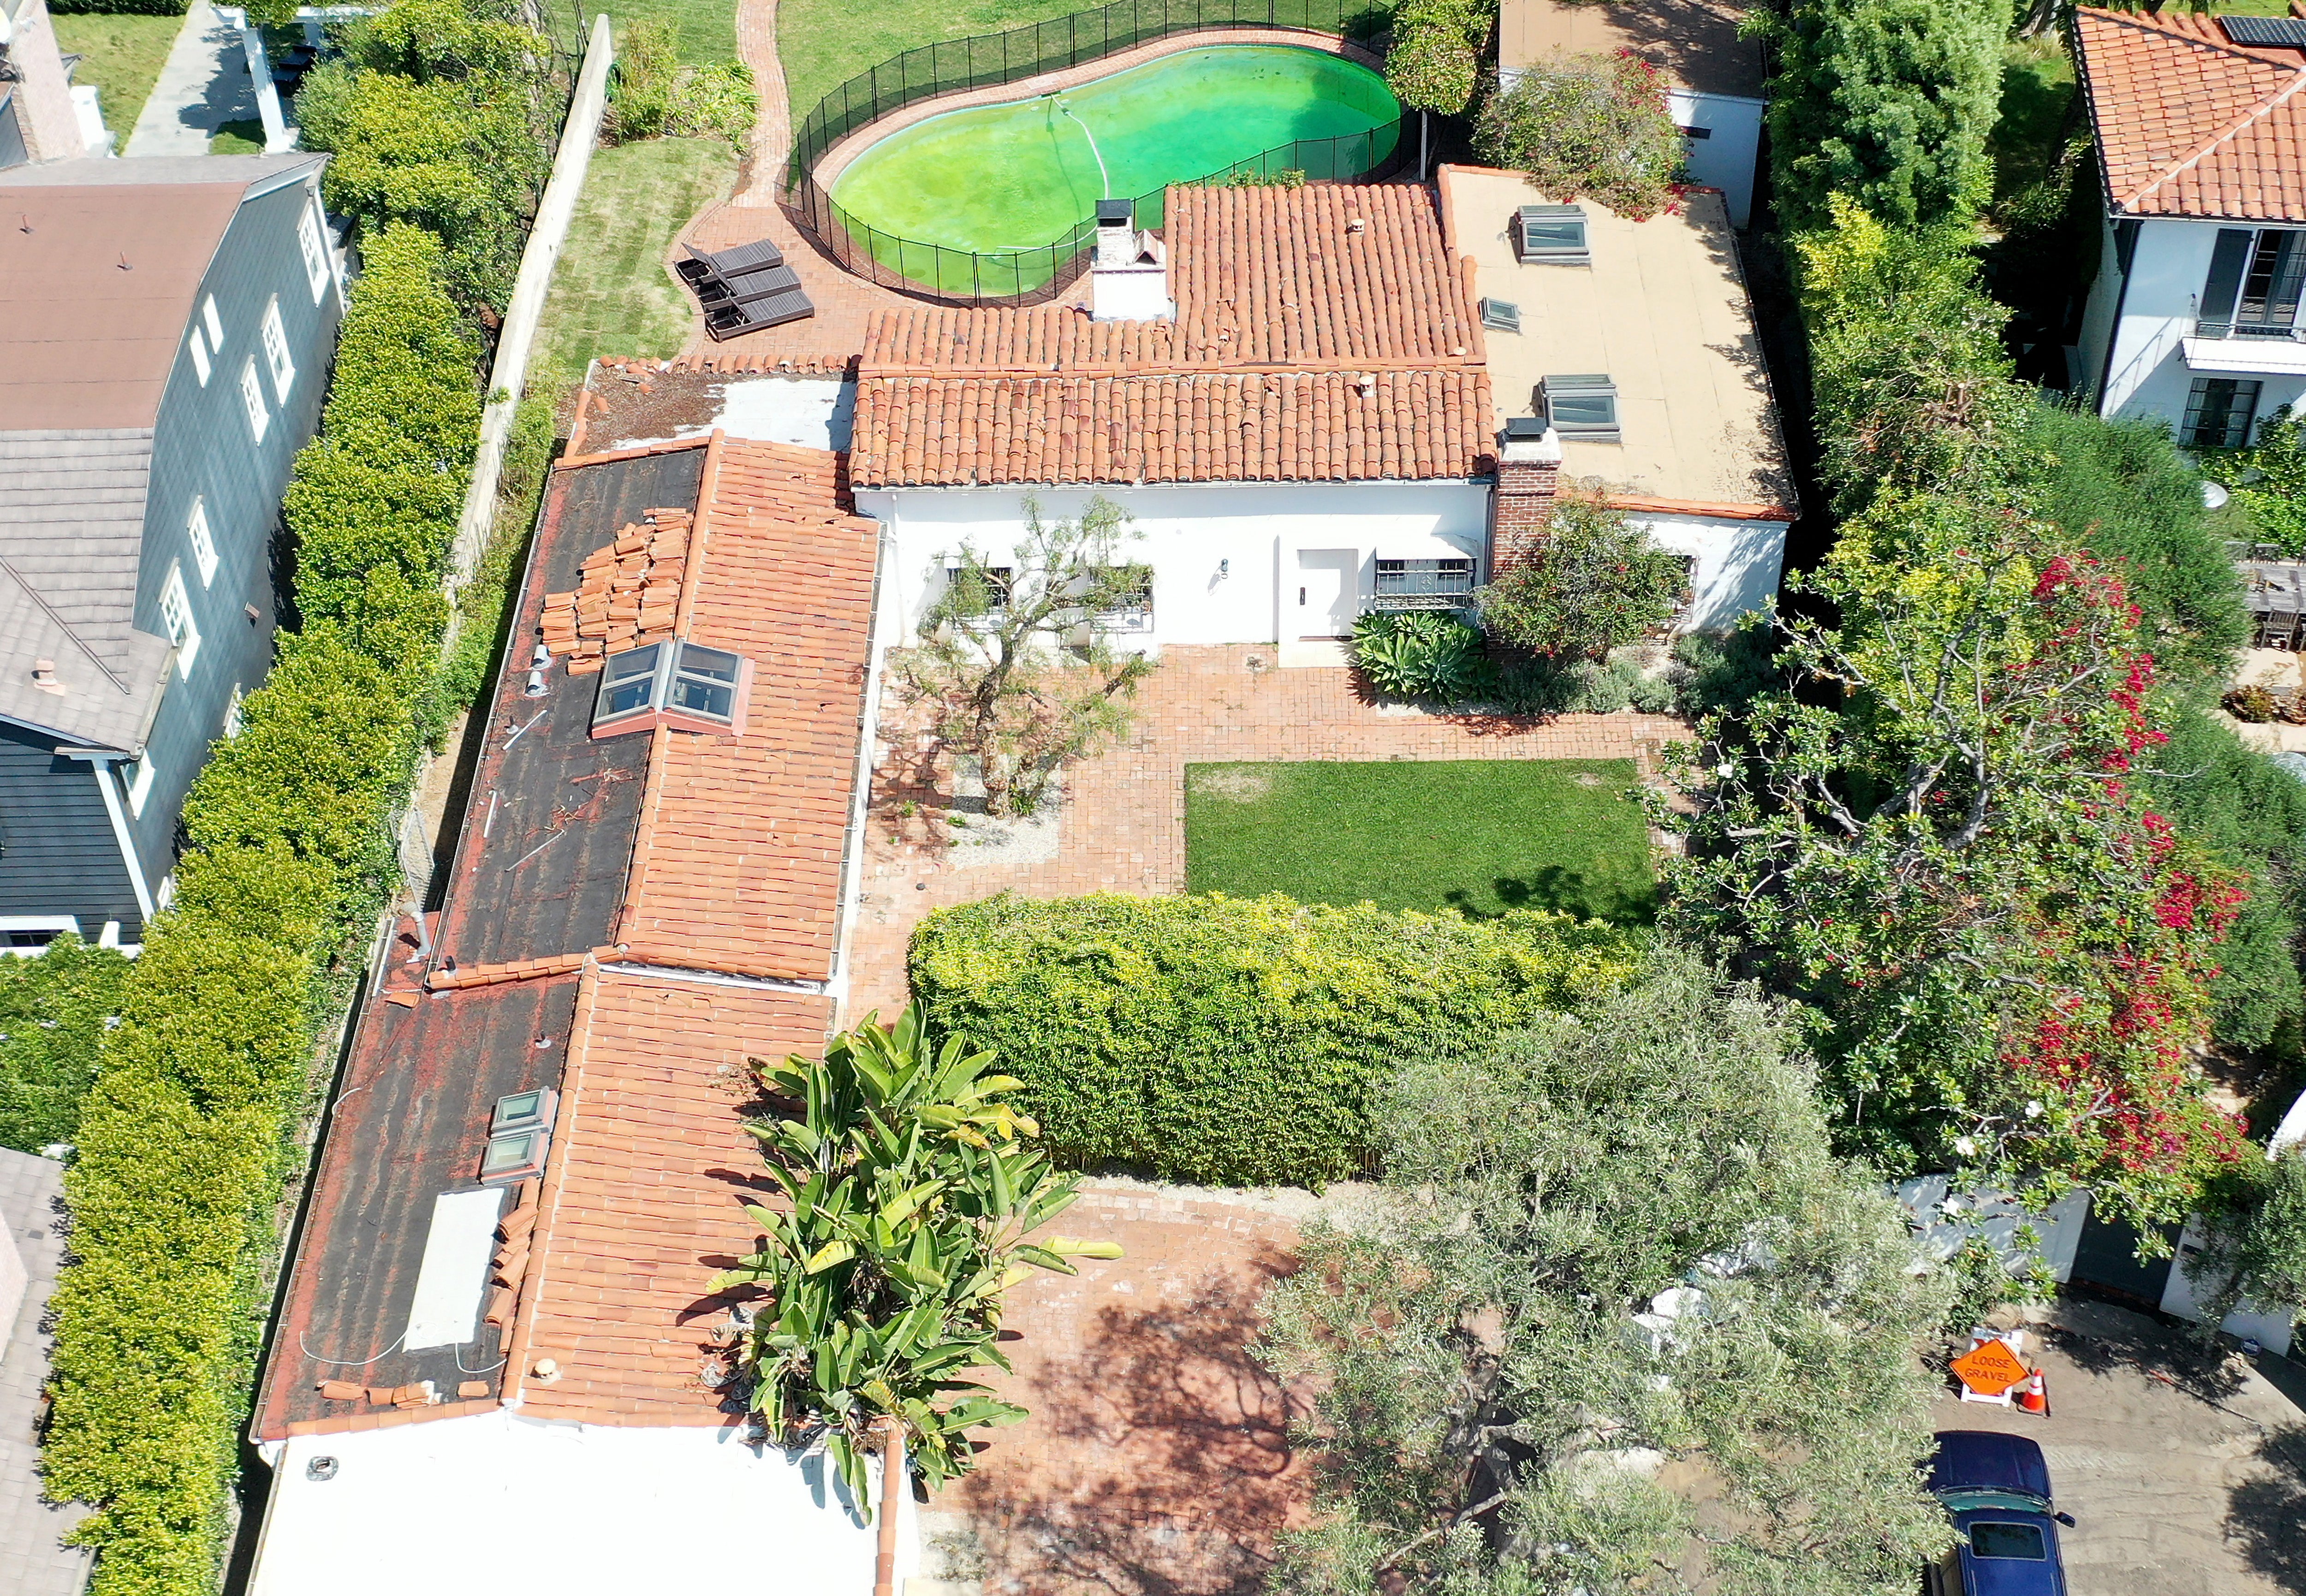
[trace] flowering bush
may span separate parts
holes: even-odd
[[[2217,949],[2242,900],[2240,889],[2148,805],[2135,778],[2160,744],[2153,659],[2138,644],[2138,614],[2119,577],[2024,514],[1926,496],[1885,494],[1856,520],[1806,591],[1839,610],[1841,626],[1784,622],[1785,662],[1807,690],[1760,696],[1741,714],[1711,716],[1679,778],[1697,813],[1657,816],[1691,839],[1687,856],[1671,866],[1668,924],[1821,1011],[1827,1075],[1841,1102],[1844,1141],[1894,1168],[1969,1166],[1999,1178],[2029,1177],[2038,1195],[2086,1180],[2102,1202],[2147,1219],[2176,1216],[2208,1173],[2239,1149],[2233,1123],[2205,1103],[2191,1054],[2206,1036]]]
[[[1539,192],[1557,202],[1589,198],[1631,219],[1643,220],[1667,209],[1673,198],[1672,184],[1684,158],[1684,140],[1669,109],[1663,73],[1628,50],[1612,54],[1564,55],[1524,70],[1512,85],[1489,101],[1481,115],[1476,141],[1487,159],[1524,170]]]
[[[1509,643],[1561,661],[1604,658],[1610,649],[1636,642],[1670,621],[1688,582],[1686,559],[1665,550],[1605,499],[1598,497],[1557,499],[1546,525],[1544,545],[1535,557],[1498,573],[1479,594],[1482,614],[1488,627]]]

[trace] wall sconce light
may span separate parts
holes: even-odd
[[[1224,580],[1229,578],[1230,569],[1230,559],[1221,559],[1217,575],[1219,580]]]

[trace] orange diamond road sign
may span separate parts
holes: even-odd
[[[1950,1367],[1965,1386],[1980,1395],[1998,1395],[2029,1378],[2030,1373],[2007,1344],[1999,1339],[1990,1339],[1971,1352],[1953,1361]]]

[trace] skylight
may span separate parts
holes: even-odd
[[[745,660],[738,654],[694,644],[676,641],[647,644],[609,656],[601,677],[591,731],[595,738],[645,730],[658,724],[704,731],[742,731],[743,701],[750,676]]]
[[[1617,441],[1622,438],[1616,386],[1606,373],[1546,376],[1540,384],[1540,402],[1547,422],[1564,440]]]
[[[1524,263],[1591,265],[1586,221],[1581,207],[1573,204],[1523,205],[1517,212],[1519,260]]]

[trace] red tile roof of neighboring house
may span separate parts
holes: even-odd
[[[1174,321],[1096,322],[1076,309],[883,312],[869,324],[861,365],[851,477],[860,486],[1461,478],[1486,470],[1493,449],[1483,350],[1466,264],[1448,249],[1432,192],[1412,185],[1311,184],[1302,188],[1171,188],[1165,204]]]
[[[833,454],[773,443],[730,440],[709,460],[678,629],[691,641],[729,650],[751,661],[753,677],[743,736],[656,730],[625,904],[614,938],[636,961],[771,977],[824,980],[833,975],[844,851],[859,751],[878,524],[853,516]]]
[[[508,1371],[506,1393],[529,1417],[627,1424],[728,1424],[737,1417],[699,1377],[727,1304],[705,1293],[712,1274],[750,1250],[760,1228],[742,1209],[769,1190],[757,1144],[742,1128],[755,1085],[745,1058],[821,1051],[833,1017],[831,998],[595,969],[585,975],[533,1254]],[[559,1366],[549,1383],[532,1372],[541,1358]]]
[[[2306,55],[2298,50],[2244,47],[2229,41],[2214,18],[2190,14],[2163,16],[2083,9],[2076,13],[2080,58],[2109,196],[2116,215],[2306,221]]]

